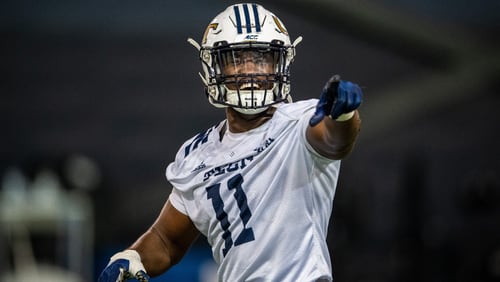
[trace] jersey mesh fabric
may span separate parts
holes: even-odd
[[[166,171],[167,178],[174,187],[169,199],[175,208],[189,217],[211,245],[214,259],[219,266],[218,281],[315,281],[320,278],[331,280],[331,265],[326,238],[341,161],[328,160],[315,152],[306,141],[305,132],[309,118],[313,113],[317,100],[311,100],[279,105],[272,119],[256,129],[243,133],[227,135],[220,141],[219,131],[225,121],[201,134],[185,142]]]

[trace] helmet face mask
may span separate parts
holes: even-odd
[[[279,52],[267,49],[238,49],[233,48],[223,51],[219,51],[215,57],[219,60],[220,72],[220,78],[222,83],[230,90],[244,90],[249,87],[255,88],[256,90],[263,89],[269,90],[273,88],[272,83],[267,83],[268,81],[275,81],[275,74],[280,71],[277,68],[279,61]],[[249,86],[246,84],[252,84]]]
[[[201,46],[192,40],[189,41],[199,49],[204,74],[199,73],[205,85],[209,102],[217,107],[231,107],[244,114],[252,114],[264,111],[271,105],[290,100],[290,65],[295,54],[295,45],[290,44],[290,40],[287,32],[280,20],[273,14],[256,4],[237,4],[229,7],[215,18],[208,26],[203,37]]]
[[[258,112],[264,110],[271,105],[277,103],[284,101],[286,97],[280,96],[280,92],[283,88],[283,83],[289,80],[288,74],[284,68],[285,50],[282,46],[274,46],[274,44],[264,43],[241,43],[237,44],[224,45],[210,49],[213,64],[209,67],[215,71],[214,79],[210,80],[208,84],[208,90],[212,87],[219,93],[213,103],[232,107],[244,113]]]

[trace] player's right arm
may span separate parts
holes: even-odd
[[[200,234],[193,224],[189,217],[183,214],[173,207],[169,201],[167,201],[153,225],[125,251],[115,254],[111,259],[109,264],[104,270],[99,278],[99,282],[118,281],[124,281],[130,278],[140,278],[140,276],[146,277],[143,281],[148,281],[149,276],[157,276],[168,270],[172,266],[180,261],[191,245]]]

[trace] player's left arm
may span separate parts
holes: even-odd
[[[132,278],[146,282],[150,280],[150,276],[157,276],[166,271],[179,261],[199,235],[199,231],[195,227],[190,218],[179,211],[167,200],[157,219],[149,229],[126,250],[117,253],[111,257],[110,261],[99,277],[98,282],[122,282]]]
[[[322,92],[314,114],[311,118],[308,126],[306,130],[306,137],[311,146],[319,153],[324,156],[331,159],[344,159],[352,150],[360,129],[361,121],[358,110],[357,110],[361,103],[363,94],[361,89],[357,84],[347,81],[340,80],[340,76],[333,76],[326,84]]]

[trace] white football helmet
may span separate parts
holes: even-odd
[[[296,45],[301,41],[302,37],[297,38],[293,44],[284,25],[274,14],[257,4],[233,4],[214,18],[207,27],[203,36],[201,45],[191,38],[187,40],[198,49],[204,73],[199,75],[206,87],[206,92],[210,103],[217,107],[231,107],[244,114],[253,114],[263,112],[271,105],[285,101],[291,101],[290,92],[290,65],[294,58]],[[245,64],[251,62],[251,68]]]

